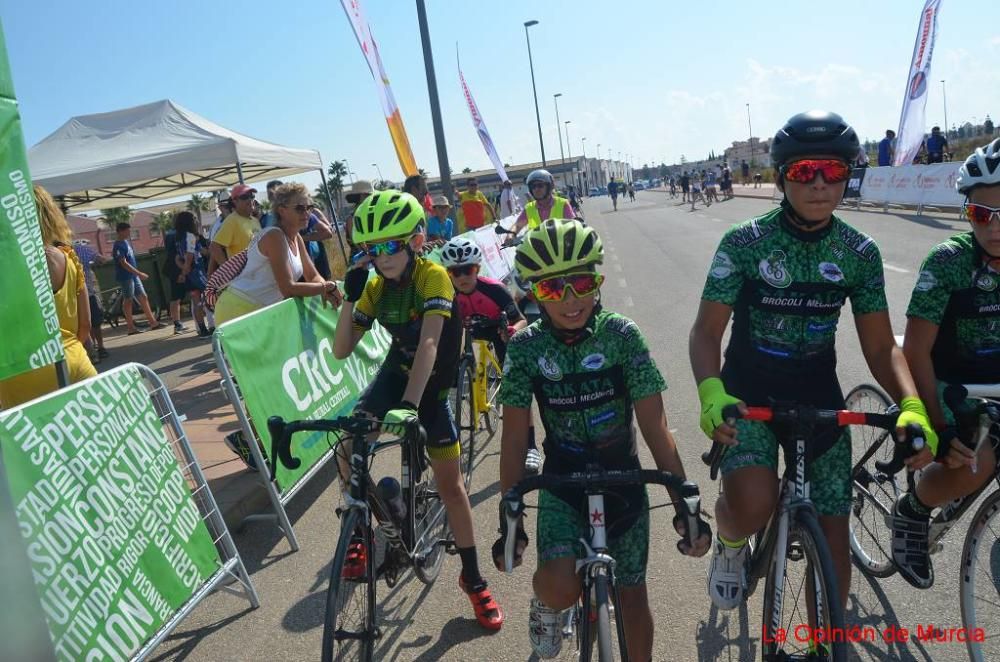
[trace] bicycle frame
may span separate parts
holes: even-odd
[[[464,355],[471,358],[476,366],[471,397],[474,430],[478,431],[482,425],[482,416],[486,415],[494,405],[488,401],[488,389],[489,385],[488,372],[491,366],[499,376],[502,372],[502,368],[497,360],[494,352],[490,347],[490,340],[474,338],[475,324],[473,323],[465,328],[464,349]]]

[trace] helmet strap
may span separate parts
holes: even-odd
[[[780,205],[784,212],[783,216],[791,228],[804,232],[810,232],[822,225],[831,221],[832,216],[822,220],[816,221],[811,221],[804,219],[796,212],[786,196],[782,200]]]
[[[597,314],[603,309],[600,300],[600,294],[598,291],[594,307],[584,326],[578,329],[561,329],[556,327],[552,322],[551,318],[543,306],[539,304],[539,308],[541,319],[544,325],[553,336],[565,344],[571,346],[580,343],[594,334],[594,321]]]

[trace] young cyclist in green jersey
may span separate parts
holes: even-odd
[[[723,489],[715,509],[719,534],[708,577],[709,596],[720,609],[732,609],[743,601],[748,537],[764,527],[777,502],[777,440],[768,424],[739,420],[734,428],[722,420],[722,409],[729,404],[768,406],[770,399],[834,409],[845,407],[836,372],[835,336],[841,308],[849,297],[862,350],[874,378],[902,405],[899,427],[916,422],[924,431],[929,446],[936,447],[936,438],[890,326],[880,253],[874,242],[833,214],[842,197],[859,144],[855,131],[837,114],[815,110],[792,117],[773,139],[771,153],[784,199],[778,209],[731,228],[722,239],[711,266],[689,342],[690,357],[702,407],[701,426],[705,434],[728,447],[722,463]],[[810,441],[816,458],[810,465],[811,496],[835,561],[842,604],[846,602],[850,585],[849,528],[851,452],[849,434],[836,428],[818,429]],[[720,344],[730,318],[734,318],[731,337],[721,370]]]
[[[543,473],[568,473],[585,470],[590,463],[618,470],[639,469],[633,413],[657,467],[681,477],[685,474],[665,417],[662,392],[667,387],[635,322],[600,307],[599,292],[603,277],[595,271],[604,258],[601,241],[596,231],[575,220],[548,220],[529,232],[517,250],[515,265],[521,278],[530,282],[543,317],[514,336],[508,347],[499,399],[504,406],[500,482],[501,494],[523,478],[532,398],[536,399],[546,436]],[[540,491],[536,536],[538,565],[533,582],[536,597],[531,603],[529,634],[535,653],[546,659],[557,655],[562,643],[562,611],[573,606],[581,593],[581,581],[574,567],[587,526],[586,500],[581,490]],[[648,499],[644,485],[615,489],[618,498],[606,499],[610,554],[616,559],[616,575],[621,591],[620,618],[624,624],[630,659],[650,660],[653,640],[653,625],[645,584],[649,531]],[[702,534],[692,548],[681,542],[682,552],[695,556],[705,554],[710,544],[710,528],[702,521]],[[519,526],[516,566],[529,539]],[[493,546],[494,562],[501,568],[504,537]]]
[[[395,424],[417,417],[427,432],[427,453],[462,563],[459,585],[469,596],[481,627],[500,630],[504,614],[492,597],[478,566],[471,508],[460,468],[460,449],[447,398],[456,377],[460,348],[461,327],[454,289],[445,268],[418,256],[423,245],[424,211],[419,201],[409,194],[387,189],[371,195],[355,210],[352,239],[366,254],[345,276],[345,302],[336,328],[333,353],[338,359],[345,359],[376,320],[393,336],[387,357],[374,379],[360,397],[355,410]],[[362,562],[367,551],[359,546],[350,557]],[[368,279],[368,264],[373,265],[378,276]]]
[[[991,478],[996,464],[992,439],[975,451],[958,442],[953,415],[939,398],[945,384],[987,384],[1000,382],[1000,278],[1000,138],[972,153],[960,168],[956,188],[966,196],[964,211],[972,229],[933,247],[924,262],[911,296],[903,349],[921,397],[940,438],[936,456],[926,449],[906,461],[911,471],[926,467],[914,491],[901,496],[894,509],[892,555],[904,578],[917,588],[931,587],[934,577],[928,549],[928,520],[932,509],[974,492]]]

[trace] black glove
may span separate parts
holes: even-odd
[[[938,433],[938,445],[934,460],[940,461],[944,459],[948,454],[953,443],[963,443],[960,438],[957,427],[950,424]]]
[[[687,543],[686,526],[686,517],[682,514],[676,514],[672,521],[674,528],[682,537],[676,544],[678,551],[687,556],[687,552],[681,547]],[[691,537],[692,542],[696,541],[703,536],[707,536],[711,539],[712,530],[710,525],[699,514],[697,519],[699,528],[698,534]]]
[[[507,534],[507,523],[505,513],[505,507],[501,499],[500,508],[500,525],[499,530],[500,536],[492,545],[492,555],[494,562],[496,568],[501,571],[505,571],[505,546]],[[523,552],[527,547],[529,539],[523,527],[523,523],[524,515],[518,521],[516,536],[515,549],[515,553],[513,561],[513,567],[517,567],[520,563],[522,558]]]
[[[368,268],[353,268],[347,271],[344,281],[344,289],[345,299],[349,302],[357,302],[361,297],[368,279]]]

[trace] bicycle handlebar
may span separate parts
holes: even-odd
[[[505,572],[512,573],[515,548],[517,539],[516,532],[518,521],[525,511],[524,497],[527,493],[540,489],[554,489],[562,487],[581,487],[593,490],[621,485],[656,484],[678,491],[686,525],[685,540],[691,546],[700,533],[699,519],[701,509],[699,488],[696,484],[665,471],[645,469],[632,470],[586,471],[563,475],[541,474],[523,479],[505,492],[502,502],[507,525],[504,552]]]
[[[819,423],[834,424],[840,427],[851,425],[866,425],[892,431],[896,427],[897,414],[824,409],[803,405],[777,403],[769,407],[747,407],[747,414],[742,414],[736,405],[728,405],[723,410],[723,419],[732,426],[737,419],[810,426]],[[712,480],[717,479],[720,464],[727,446],[714,440],[711,449],[702,454],[702,461],[710,467],[710,476]],[[924,442],[921,431],[918,426],[907,426],[905,440],[901,445],[912,449],[910,454],[923,448]],[[898,461],[902,467],[902,460],[909,456],[897,451],[888,465]]]
[[[295,433],[306,431],[331,432],[345,432],[352,436],[359,435],[363,436],[379,430],[386,422],[356,415],[354,416],[342,416],[334,419],[301,420],[286,422],[281,416],[272,416],[268,418],[267,425],[272,445],[272,451],[268,459],[270,467],[270,479],[274,481],[278,458],[286,468],[293,470],[301,466],[301,460],[291,454],[291,438]],[[427,433],[416,418],[403,426],[403,437],[412,442],[424,442]]]

